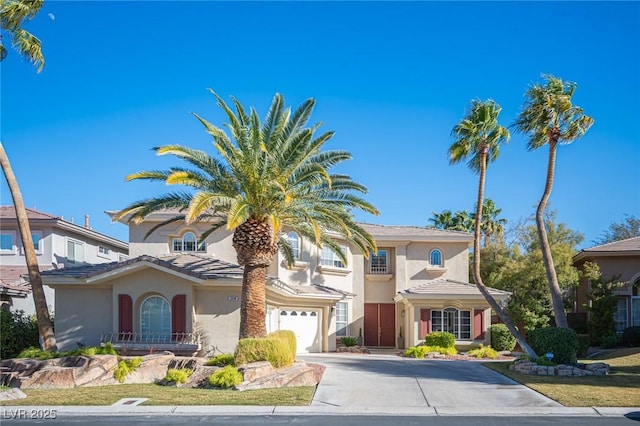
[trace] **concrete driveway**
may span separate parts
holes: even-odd
[[[337,353],[298,355],[301,360],[325,365],[326,369],[311,406],[360,407],[378,408],[439,407],[494,407],[561,407],[558,403],[473,361],[421,360],[390,355]]]

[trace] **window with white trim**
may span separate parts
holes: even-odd
[[[67,261],[71,263],[75,263],[84,262],[85,258],[84,253],[84,243],[79,241],[68,239],[67,242]]]
[[[142,340],[157,341],[171,341],[171,313],[170,306],[167,300],[160,296],[150,296],[143,301],[140,308],[140,332],[142,335]]]
[[[335,253],[332,249],[325,245],[322,248],[321,253],[321,257],[320,262],[321,266],[326,266],[338,268],[344,268],[345,266],[338,256]],[[340,246],[343,253],[346,253],[346,246]]]
[[[102,246],[98,246],[98,251],[99,255],[105,256],[109,256],[110,254],[110,249],[106,247]]]
[[[335,311],[336,327],[336,336],[347,336],[348,312],[348,303],[344,302],[337,302]]]
[[[451,307],[443,310],[431,310],[432,331],[448,332],[454,335],[457,340],[471,340],[471,312],[468,310],[460,310]]]
[[[196,236],[193,232],[187,232],[181,238],[177,238],[173,239],[173,252],[206,252],[206,243],[202,242],[199,246],[197,243],[198,240]]]
[[[370,256],[370,263],[369,274],[389,274],[388,261],[388,251],[385,249],[379,249],[377,253]]]
[[[442,267],[443,265],[443,258],[442,253],[440,249],[432,249],[429,256],[429,262],[431,266]]]
[[[38,254],[42,253],[42,246],[41,248],[42,243],[41,241],[43,237],[43,235],[42,231],[31,231],[32,240],[35,252]]]
[[[300,244],[300,239],[299,235],[295,232],[292,231],[287,234],[287,240],[292,249],[293,253],[294,260],[300,260],[301,249]]]
[[[15,253],[16,245],[15,246],[16,237],[16,233],[13,231],[2,231],[0,234],[0,252],[9,253]]]
[[[614,315],[614,319],[616,323],[616,331],[618,335],[622,335],[622,334],[627,327],[628,317],[627,298],[623,297],[619,297],[617,301],[616,310]]]

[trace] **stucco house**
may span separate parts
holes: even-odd
[[[459,346],[487,343],[491,309],[474,285],[468,283],[470,234],[411,226],[389,226],[361,224],[377,241],[379,252],[368,260],[346,241],[342,246],[349,262],[344,265],[329,248],[318,249],[315,245],[293,232],[286,235],[294,250],[296,263],[288,268],[280,253],[269,269],[267,284],[267,330],[288,329],[296,332],[299,352],[333,352],[340,336],[362,336],[365,345],[372,347],[402,347],[416,344],[432,331],[442,330],[454,333]],[[91,346],[108,340],[127,350],[170,350],[178,352],[217,351],[230,352],[235,349],[238,335],[242,268],[237,266],[231,231],[221,228],[210,234],[202,245],[198,245],[199,236],[209,227],[207,223],[170,223],[145,236],[153,227],[174,216],[173,212],[153,213],[141,223],[129,225],[130,258],[122,262],[47,271],[42,279],[56,290],[56,331],[59,347],[75,347],[76,342]],[[507,300],[509,293],[491,289],[492,294],[500,301]]]
[[[67,268],[88,264],[107,263],[126,259],[128,255],[128,244],[91,229],[88,214],[84,218],[84,225],[79,225],[60,217],[28,208],[26,209],[40,272],[57,268]],[[0,206],[0,297],[3,306],[23,310],[27,314],[35,314],[35,309],[29,283],[25,278],[28,274],[23,246],[21,240],[14,205]],[[54,290],[44,285],[45,295],[50,311],[54,312]]]
[[[635,237],[581,250],[573,259],[574,266],[582,271],[586,261],[598,264],[603,278],[607,279],[619,275],[619,280],[626,284],[622,287],[616,290],[618,301],[615,316],[617,332],[620,336],[626,327],[635,326],[640,326],[640,237]],[[586,295],[590,289],[590,283],[586,278],[582,278],[575,292],[575,312],[588,314],[587,306],[588,300]]]

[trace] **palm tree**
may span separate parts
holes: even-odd
[[[483,247],[486,247],[491,240],[493,236],[501,237],[504,233],[504,227],[507,222],[506,219],[498,217],[502,211],[502,209],[497,208],[494,201],[490,198],[486,198],[483,203],[481,227],[483,235]],[[475,213],[472,218],[475,220]]]
[[[498,118],[501,108],[495,101],[491,100],[484,101],[472,100],[467,116],[453,127],[452,134],[455,140],[448,150],[451,165],[467,159],[468,167],[474,172],[479,173],[479,179],[474,228],[473,259],[473,274],[474,280],[479,290],[490,305],[516,338],[522,348],[528,355],[535,356],[535,352],[527,343],[524,337],[518,330],[505,311],[492,296],[483,282],[480,273],[480,251],[481,221],[483,214],[484,189],[487,164],[498,158],[500,145],[507,142],[510,137],[509,131],[498,123]]]
[[[527,91],[525,103],[513,126],[518,131],[528,135],[529,139],[527,146],[529,150],[535,150],[545,145],[549,147],[546,179],[544,191],[536,211],[536,223],[542,250],[542,254],[549,284],[555,319],[556,327],[569,328],[563,302],[562,294],[555,269],[544,221],[544,215],[552,189],[555,170],[556,152],[558,144],[569,144],[584,135],[594,122],[593,118],[586,116],[581,108],[572,104],[572,97],[577,87],[576,83],[563,81],[551,75],[543,75],[545,85],[535,84]]]
[[[455,226],[453,215],[451,210],[445,210],[439,213],[433,211],[432,216],[429,220],[435,228],[440,229],[451,229]]]
[[[23,20],[32,20],[42,7],[44,0],[3,0],[0,9],[0,20],[3,32],[8,33],[11,37],[13,46],[19,54],[35,65],[38,73],[42,71],[45,61],[41,48],[41,43],[39,39],[27,31],[22,28]],[[0,62],[7,57],[8,53],[0,36]]]
[[[45,297],[40,273],[34,247],[28,218],[19,186],[8,157],[0,141],[0,163],[12,196],[25,256],[36,313],[39,333],[42,339],[42,349],[56,351],[57,347],[53,327]],[[44,58],[42,54],[40,40],[21,28],[23,20],[33,18],[42,6],[43,0],[3,0],[0,9],[0,19],[2,31],[12,35],[12,43],[20,55],[24,57],[38,67],[37,72],[41,71],[44,65]],[[4,60],[8,53],[0,36],[0,61]]]
[[[174,155],[190,164],[193,168],[174,167],[166,171],[149,171],[130,174],[126,180],[143,179],[187,186],[193,191],[172,193],[132,203],[114,216],[114,220],[140,221],[153,212],[175,208],[181,213],[150,231],[171,221],[184,220],[189,223],[215,218],[214,224],[201,236],[201,241],[222,225],[233,231],[233,245],[237,253],[238,263],[244,267],[241,302],[240,338],[265,336],[266,332],[266,297],[265,293],[266,271],[280,247],[290,265],[294,262],[293,251],[281,231],[286,226],[308,238],[319,247],[326,245],[346,264],[346,256],[335,239],[339,236],[354,244],[365,256],[376,250],[374,238],[354,221],[352,210],[356,209],[377,215],[377,209],[356,194],[366,192],[366,188],[344,174],[329,174],[330,167],[352,158],[348,152],[339,150],[321,151],[322,146],[333,136],[333,131],[315,135],[319,125],[305,127],[316,101],[307,99],[292,113],[290,108],[285,108],[283,96],[276,93],[263,124],[253,108],[248,113],[234,97],[235,112],[214,92],[210,90],[227,117],[232,138],[224,131],[198,115],[194,114],[213,138],[213,143],[220,158],[214,158],[205,152],[178,145],[172,145],[155,148],[157,155]]]

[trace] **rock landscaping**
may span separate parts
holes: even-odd
[[[604,376],[608,375],[610,371],[610,365],[600,362],[598,363],[572,365],[560,364],[556,366],[548,366],[540,365],[529,360],[519,360],[514,362],[514,364],[509,367],[510,370],[526,374],[545,376]]]

